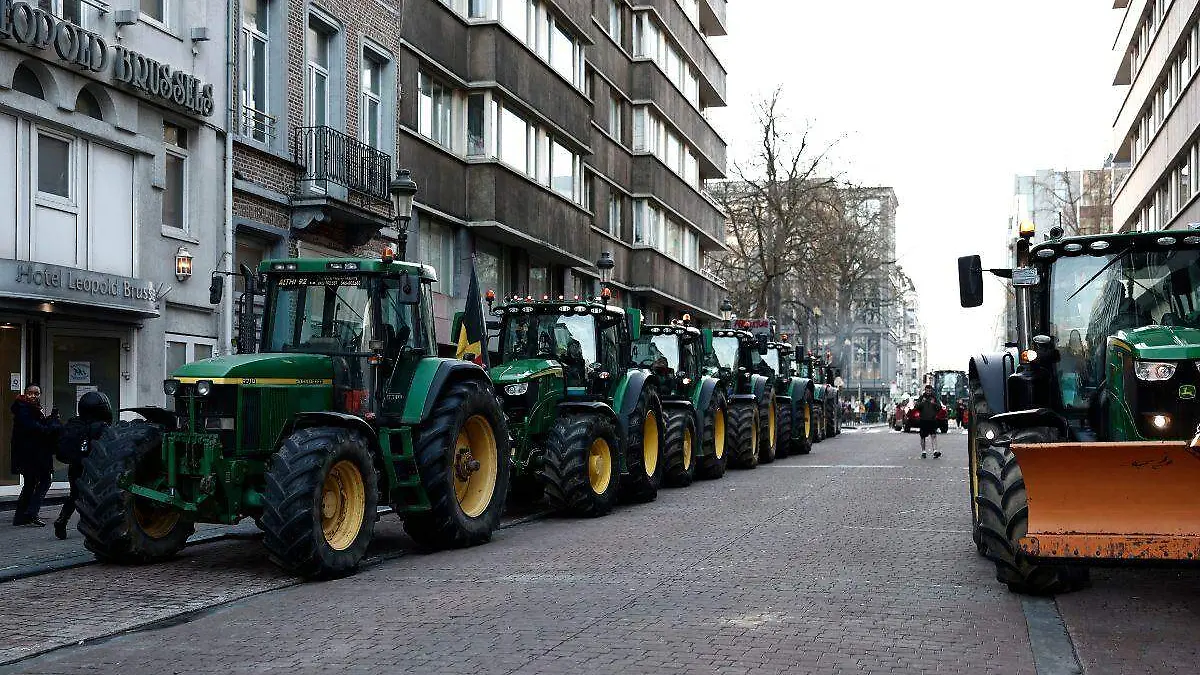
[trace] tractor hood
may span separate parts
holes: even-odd
[[[333,377],[332,359],[328,356],[312,354],[275,354],[250,354],[219,357],[186,364],[175,371],[171,377],[182,379],[243,380],[287,380],[291,382],[298,380],[327,380]]]
[[[1120,331],[1117,336],[1131,345],[1135,358],[1147,360],[1187,360],[1200,358],[1200,330],[1191,328],[1168,326],[1149,326],[1128,331]]]
[[[493,366],[490,370],[490,375],[493,381],[498,385],[517,383],[551,375],[561,376],[563,372],[563,366],[559,361],[543,359],[522,359]]]

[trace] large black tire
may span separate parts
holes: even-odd
[[[690,409],[678,409],[664,413],[667,417],[667,424],[665,436],[666,450],[666,468],[663,483],[668,487],[688,487],[694,480],[698,463],[696,455],[699,445],[694,416]]]
[[[1006,447],[990,446],[983,449],[977,474],[979,490],[978,501],[985,556],[995,564],[998,580],[1006,584],[1014,592],[1033,595],[1049,595],[1077,590],[1088,585],[1088,569],[1047,564],[1031,560],[1019,551],[1017,544],[1028,530],[1028,499],[1022,474],[1014,454]]]
[[[777,411],[776,400],[773,392],[768,392],[759,402],[758,414],[759,418],[759,447],[758,464],[771,464],[776,458],[777,424]]]
[[[814,401],[813,432],[813,443],[819,443],[825,440],[825,407],[823,402],[818,402]]]
[[[797,405],[798,418],[793,421],[793,431],[792,454],[806,455],[811,453],[814,440],[815,426],[813,422],[813,401],[810,393],[806,393],[804,400]],[[808,417],[806,424],[805,417],[806,413]]]
[[[833,427],[832,434],[833,436],[837,436],[842,433],[842,429],[840,407],[840,403],[835,399],[830,413]]]
[[[618,488],[619,472],[616,454],[619,450],[618,434],[613,424],[605,416],[590,414],[561,415],[548,434],[545,450],[545,467],[541,475],[548,506],[557,514],[582,517],[598,517],[609,513],[615,504]]]
[[[171,558],[181,550],[194,530],[194,523],[181,512],[136,497],[119,487],[118,482],[122,474],[131,469],[137,483],[150,482],[166,474],[161,462],[162,427],[139,420],[118,422],[90,445],[90,453],[83,459],[83,471],[76,483],[79,530],[84,538],[84,545],[101,561],[129,564],[155,562]]]
[[[775,457],[781,459],[789,456],[793,443],[794,424],[793,417],[793,405],[790,400],[785,403],[781,402],[776,405],[776,434]]]
[[[708,408],[703,417],[703,429],[701,433],[701,442],[706,454],[698,459],[697,477],[703,479],[717,479],[722,477],[726,471],[728,460],[727,448],[731,447],[726,399],[723,393],[715,391],[710,400]]]
[[[978,424],[990,418],[992,414],[980,381],[970,380],[970,399],[969,404],[971,412],[968,427],[967,449],[968,455],[968,487],[971,506],[972,539],[980,556],[985,554],[984,540],[980,520],[979,490],[978,473],[981,454],[979,448]]]
[[[621,478],[621,495],[626,501],[634,503],[646,503],[654,500],[661,485],[665,468],[665,420],[660,400],[655,390],[648,383],[642,389],[636,406],[630,415],[627,424],[628,432],[626,452],[626,472]]]
[[[508,494],[510,477],[509,434],[505,416],[489,384],[479,380],[462,380],[449,385],[441,391],[428,419],[415,430],[414,451],[420,480],[430,505],[429,511],[405,515],[405,531],[420,545],[434,549],[467,547],[487,542],[498,527]]]
[[[727,418],[728,434],[727,438],[732,439],[732,448],[728,444],[726,449],[729,454],[729,467],[736,469],[753,469],[757,467],[759,458],[758,447],[759,430],[758,415],[758,408],[753,402],[734,402],[729,408],[729,413]]]
[[[352,573],[365,555],[373,533],[379,498],[378,477],[367,440],[353,430],[337,427],[312,427],[298,430],[288,437],[272,457],[265,476],[264,506],[261,520],[264,533],[263,543],[271,560],[290,573],[314,578],[334,578]]]

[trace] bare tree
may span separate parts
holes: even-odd
[[[1113,175],[1110,169],[1080,171],[1058,170],[1038,174],[1034,180],[1034,188],[1038,199],[1049,206],[1051,212],[1044,215],[1052,220],[1048,225],[1060,225],[1067,236],[1099,233],[1111,229],[1111,194],[1113,187]]]

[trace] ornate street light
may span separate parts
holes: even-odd
[[[412,180],[411,173],[408,169],[400,169],[390,183],[389,187],[393,208],[393,213],[397,221],[399,256],[401,260],[405,259],[409,224],[411,220],[414,199],[418,189],[417,184]]]
[[[176,269],[175,272],[178,281],[182,282],[192,276],[193,257],[185,246],[180,246],[177,251],[175,258]]]
[[[600,275],[601,287],[601,297],[606,304],[612,294],[611,290],[608,286],[611,281],[613,269],[615,268],[615,262],[610,251],[603,251],[596,263]]]
[[[728,324],[732,318],[733,306],[731,302],[728,298],[725,298],[720,305],[719,309],[720,309],[722,321]]]

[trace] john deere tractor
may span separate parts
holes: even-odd
[[[799,376],[810,381],[813,385],[814,407],[813,423],[814,427],[812,442],[817,443],[840,433],[840,402],[837,387],[832,384],[832,369],[818,356],[808,353],[799,361],[798,370]]]
[[[666,418],[666,461],[665,484],[674,488],[690,485],[695,477],[713,479],[721,477],[726,469],[726,400],[718,379],[704,374],[702,364],[703,348],[701,331],[682,322],[665,325],[644,326],[639,339],[634,342],[634,363],[654,374]]]
[[[794,359],[795,349],[789,343],[770,341],[768,347],[767,354],[763,355],[762,360],[770,370],[770,386],[775,395],[777,427],[776,438],[776,457],[785,457],[789,454],[809,454],[812,449],[814,425],[815,386],[811,380],[798,376]],[[780,336],[785,341],[788,336]],[[800,354],[803,358],[803,346]]]
[[[430,267],[396,261],[387,253],[382,259],[289,259],[264,262],[258,271],[266,288],[260,353],[225,356],[184,365],[163,383],[169,408],[136,408],[144,420],[118,423],[92,448],[79,483],[80,528],[88,548],[101,560],[130,563],[162,560],[178,552],[199,522],[232,524],[251,516],[265,532],[263,541],[270,557],[291,573],[325,578],[353,572],[368,549],[380,504],[391,504],[414,540],[430,548],[467,546],[488,541],[500,518],[508,488],[509,466],[504,453],[509,430],[486,372],[470,362],[437,358],[430,287],[437,277]],[[219,303],[224,279],[215,275],[211,301]],[[245,268],[247,286],[253,289],[259,281]]]
[[[550,507],[561,514],[591,517],[604,515],[612,509],[620,491],[628,501],[646,502],[655,499],[664,471],[664,415],[654,376],[632,364],[632,342],[639,336],[641,316],[637,310],[619,308],[600,300],[541,300],[513,298],[495,306],[492,312],[500,317],[500,363],[492,367],[491,375],[501,396],[513,438],[512,465],[523,492],[542,491]]]
[[[702,330],[705,372],[718,379],[726,397],[727,411],[727,450],[729,454],[728,466],[739,469],[753,469],[758,465],[765,444],[771,448],[769,455],[774,457],[774,427],[772,393],[768,386],[768,378],[758,372],[762,358],[767,351],[767,341],[756,337],[747,330],[731,328]]]
[[[1034,242],[1032,224],[1023,224],[1016,245],[1016,267],[988,271],[1011,282],[1015,293],[1017,340],[1006,351],[972,357],[967,370],[971,412],[968,441],[973,531],[978,550],[995,563],[998,579],[1014,591],[1039,594],[1069,591],[1087,583],[1088,565],[1200,560],[1200,406],[1196,402],[1200,379],[1200,232],[1174,231],[1067,237],[1056,227],[1044,241]],[[982,268],[978,255],[959,259],[961,305],[974,308],[982,303]]]

